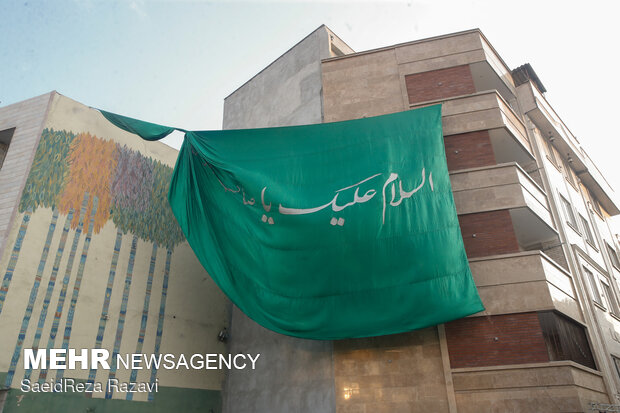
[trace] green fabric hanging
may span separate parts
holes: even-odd
[[[124,130],[135,134],[148,141],[155,141],[164,138],[174,131],[176,128],[164,126],[127,117],[98,109],[106,119],[118,127]]]
[[[177,160],[169,192],[170,205],[191,246],[204,267],[226,295],[246,314],[264,327],[291,336],[316,339],[334,339],[383,335],[408,331],[463,317],[483,310],[467,261],[451,189],[444,150],[441,123],[441,105],[436,105],[415,110],[365,119],[316,125],[260,129],[187,132]]]

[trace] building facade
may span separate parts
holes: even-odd
[[[543,84],[529,64],[511,70],[478,29],[356,53],[326,26],[321,26],[225,99],[223,129],[267,127],[340,121],[390,113],[441,103],[446,157],[465,248],[486,311],[442,325],[390,336],[332,341],[303,340],[274,333],[258,325],[229,303],[202,268],[179,230],[164,199],[177,152],[163,144],[146,142],[113,126],[97,111],[54,92],[0,109],[0,412],[78,411],[117,412],[167,411],[243,412],[591,412],[591,403],[620,404],[620,322],[618,245],[608,219],[620,212],[613,190],[546,99]],[[206,353],[261,353],[256,370],[24,370],[23,348],[101,348],[113,353],[195,354]],[[159,384],[159,391],[132,395],[110,392],[93,395],[21,393],[21,380],[47,381],[61,377],[87,382],[116,378]],[[227,344],[218,341],[218,333],[227,326],[231,334]]]
[[[275,368],[254,375],[241,371],[230,372],[225,384],[224,407],[225,412],[317,412],[475,412],[498,411],[529,412],[553,411],[572,412],[590,411],[592,403],[617,404],[620,391],[620,311],[617,278],[620,272],[616,241],[608,220],[620,211],[613,191],[570,130],[545,99],[545,88],[529,63],[511,70],[478,29],[356,53],[325,26],[320,27],[225,99],[223,128],[267,127],[348,120],[391,113],[441,103],[446,156],[461,229],[472,272],[486,310],[464,319],[406,334],[331,342],[311,341],[282,336],[262,328],[234,308],[231,321],[231,352],[242,352],[250,348],[276,363]]]
[[[202,267],[184,237],[170,209],[166,195],[178,151],[158,142],[147,142],[112,125],[100,112],[54,92],[0,108],[0,388],[0,412],[168,412],[174,410],[193,412],[220,412],[224,370],[171,369],[150,367],[129,368],[110,362],[111,369],[67,369],[25,368],[23,349],[106,349],[114,359],[116,354],[193,354],[226,353],[226,344],[218,341],[218,333],[228,325],[228,301]],[[78,383],[103,383],[103,391],[90,394],[75,392],[20,392],[24,379],[32,384],[55,381],[68,378]],[[158,390],[135,393],[116,391],[106,385],[110,378],[125,382],[158,384]]]

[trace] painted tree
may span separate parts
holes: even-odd
[[[133,235],[122,298],[113,351],[114,360],[120,348],[126,315],[136,253],[139,238],[150,241],[145,234],[143,216],[150,200],[150,192],[153,184],[152,161],[139,153],[124,146],[116,145],[116,169],[111,182],[111,218],[117,228],[117,233],[109,276],[95,344],[95,348],[100,348],[105,330],[111,295],[123,234],[129,233]],[[97,371],[90,370],[89,380],[94,380]],[[109,376],[114,378],[117,365],[113,365]]]
[[[172,174],[172,168],[124,147],[119,147],[117,168],[112,187],[112,219],[118,229],[115,251],[120,251],[121,233],[129,232],[133,234],[129,260],[115,337],[113,352],[113,360],[120,349],[128,302],[129,293],[133,274],[133,268],[138,239],[153,243],[152,248],[140,330],[136,347],[136,353],[142,352],[148,317],[157,252],[160,246],[167,248],[164,276],[164,286],[162,296],[156,341],[156,349],[158,353],[161,340],[167,286],[172,252],[174,248],[184,237],[168,204],[167,194]],[[95,346],[100,348],[105,330],[111,292],[118,259],[114,255],[106,291]],[[116,374],[116,366],[112,366],[108,378],[114,378]],[[90,371],[89,380],[95,380],[96,371]],[[131,372],[132,381],[137,377],[137,370]],[[108,389],[106,397],[111,398],[112,392]]]
[[[63,214],[71,210],[78,210],[84,198],[85,193],[91,194],[88,204],[84,221],[88,222],[92,213],[94,217],[94,234],[98,233],[110,217],[110,211],[112,195],[111,187],[118,160],[117,146],[114,142],[98,138],[88,133],[79,133],[71,146],[71,151],[68,158],[71,167],[65,188],[59,203],[59,208]],[[75,215],[71,224],[72,229],[78,228],[79,217]],[[95,213],[93,210],[94,197],[98,197],[98,207]]]
[[[45,128],[42,133],[20,201],[19,212],[24,214],[6,271],[0,289],[0,314],[2,309],[19,256],[22,245],[32,213],[39,207],[51,208],[53,212],[50,228],[55,227],[58,216],[57,201],[59,194],[63,191],[68,171],[67,157],[70,151],[70,146],[76,135],[69,132]]]
[[[186,240],[170,207],[167,196],[173,172],[172,168],[158,161],[154,161],[154,180],[149,207],[145,215],[149,224],[149,233],[156,245],[160,245],[166,248],[166,261],[165,261],[163,282],[155,341],[154,353],[159,355],[163,332],[167,292],[172,256],[175,246]],[[141,328],[141,338],[146,327],[148,311],[148,303],[145,299],[145,310],[143,314]],[[151,384],[155,382],[158,370],[153,366],[150,379]],[[149,393],[148,399],[153,400],[153,393]],[[139,337],[138,345],[141,351],[142,347]],[[132,370],[132,377],[136,376],[136,372]]]
[[[80,133],[74,139],[67,159],[70,167],[65,186],[59,202],[59,210],[63,213],[68,214],[72,211],[80,211],[79,215],[75,213],[70,223],[71,227],[75,232],[62,283],[47,344],[48,349],[54,348],[61,318],[64,311],[64,305],[79,242],[85,222],[87,224],[87,232],[75,280],[66,321],[62,344],[62,348],[68,348],[72,326],[74,313],[78,298],[90,241],[93,233],[98,233],[109,218],[110,214],[111,191],[110,190],[113,173],[116,167],[116,146],[114,142],[98,138],[88,133]],[[43,382],[47,376],[47,370],[42,368],[39,378],[39,382]],[[58,375],[62,376],[63,370],[58,370]]]
[[[131,233],[135,236],[146,241],[151,241],[147,234],[144,213],[149,206],[151,189],[153,185],[153,161],[149,158],[144,157],[140,153],[118,145],[117,150],[118,158],[117,167],[112,184],[112,220],[119,229],[125,233]]]
[[[43,133],[20,204],[20,212],[25,213],[0,292],[0,313],[31,215],[40,206],[51,208],[53,213],[41,259],[5,384],[10,386],[18,362],[59,214],[65,214],[66,218],[34,338],[32,348],[38,349],[65,246],[71,229],[75,230],[47,346],[48,350],[54,347],[80,238],[86,226],[86,235],[79,261],[77,273],[67,315],[62,347],[67,350],[71,334],[72,324],[92,234],[99,232],[111,217],[117,228],[117,233],[96,342],[96,348],[101,346],[123,234],[129,233],[133,235],[113,353],[118,353],[122,337],[138,239],[153,243],[140,331],[136,352],[142,352],[157,253],[159,247],[166,247],[166,259],[155,346],[155,352],[159,353],[162,336],[171,259],[174,248],[184,237],[168,204],[167,193],[172,174],[172,168],[120,145],[83,133],[76,135],[69,132],[46,129]],[[48,370],[42,369],[38,381],[45,381]],[[151,371],[151,382],[155,381],[157,370]],[[30,378],[31,370],[26,370],[24,378]],[[64,370],[57,370],[57,378],[61,378]],[[95,372],[91,371],[88,381],[93,381]],[[137,375],[137,371],[132,371],[132,381]]]
[[[35,276],[9,368],[5,381],[7,387],[11,385],[20,356],[40,285],[43,272],[45,268],[50,247],[59,216],[58,199],[65,186],[69,168],[68,161],[71,145],[75,138],[73,133],[65,131],[57,131],[45,128],[42,133],[20,201],[19,211],[24,214],[0,291],[0,314],[18,259],[21,248],[32,213],[39,207],[52,208],[52,216],[48,231]],[[66,238],[63,234],[53,267],[58,268]],[[55,281],[56,270],[49,279],[46,297],[48,303]],[[72,218],[68,217],[63,231],[68,231],[68,224]],[[37,329],[40,336],[41,327]],[[38,341],[34,347],[38,346]]]

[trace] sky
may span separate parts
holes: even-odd
[[[613,126],[620,115],[616,104],[620,91],[617,70],[620,65],[619,48],[618,2],[591,0],[587,2],[538,0],[502,1],[461,0],[387,1],[283,1],[279,2],[100,0],[1,0],[0,5],[0,107],[54,90],[84,104],[152,122],[189,129],[221,129],[224,98],[321,24],[325,24],[356,51],[360,51],[473,28],[480,28],[511,69],[530,62],[548,91],[546,97],[615,189],[620,193],[620,170],[618,166],[619,132]],[[181,137],[175,135],[165,142],[179,148]]]

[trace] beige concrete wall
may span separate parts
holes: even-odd
[[[361,339],[342,340],[334,343],[334,362],[336,397],[336,412],[449,412],[449,405],[438,333],[436,326],[409,333]]]
[[[577,301],[572,280],[570,274],[537,250],[514,254],[509,254],[470,260],[470,265],[474,279],[485,307],[484,315],[507,314],[534,311],[539,311],[555,309],[576,320],[584,321]]]
[[[329,122],[353,119],[379,115],[401,111],[407,108],[403,105],[401,85],[396,56],[394,49],[390,49],[374,53],[360,55],[353,58],[345,58],[323,62],[322,69],[324,116],[325,122]]]
[[[457,404],[459,413],[496,411],[527,412],[535,413],[548,411],[573,412],[589,411],[589,402],[609,403],[602,377],[600,373],[572,362],[553,362],[527,365],[485,368],[454,369],[453,373]]]
[[[38,291],[33,289],[53,214],[53,208],[38,206],[31,215],[0,316],[0,372],[15,371],[11,387],[18,387],[24,374],[23,361],[12,367],[11,358],[18,347],[16,340],[21,328],[25,334],[23,348],[31,348],[44,304],[44,298],[50,287],[51,295],[44,324],[41,331],[40,347],[47,346],[71,252],[75,251],[75,259],[68,280],[64,305],[57,320],[58,330],[54,347],[61,347],[69,314],[69,308],[80,269],[80,259],[85,259],[68,348],[94,348],[101,323],[105,324],[102,347],[113,353],[117,334],[122,331],[119,354],[135,353],[141,326],[154,241],[142,237],[137,239],[132,277],[128,295],[124,296],[133,238],[138,235],[130,230],[123,234],[106,319],[101,316],[113,257],[118,228],[110,214],[100,230],[93,231],[87,255],[83,257],[88,221],[74,249],[72,245],[77,232],[75,228],[69,228],[64,251],[59,251],[66,215],[61,211],[49,245],[49,254],[44,266]],[[198,261],[185,239],[181,238],[176,245],[158,245],[142,353],[155,353],[156,335],[161,334],[160,353],[186,354],[203,353],[227,353],[226,345],[217,340],[218,332],[228,324],[228,302]],[[147,162],[159,161],[172,170],[178,152],[159,142],[147,142],[112,125],[98,111],[55,93],[44,126],[48,130],[64,131],[77,135],[87,133],[98,141],[137,152]],[[161,370],[157,375],[160,386],[221,391],[225,370]],[[0,260],[0,276],[5,275],[11,264],[11,256],[25,212],[21,212],[11,223],[5,249]],[[61,256],[55,287],[51,288],[49,283],[57,253]],[[88,379],[89,370],[66,370],[65,377]],[[164,312],[160,312],[164,294],[164,279],[167,262],[169,271]],[[122,381],[129,381],[131,370],[119,369],[116,376]],[[149,382],[151,370],[140,370],[136,380]],[[109,371],[98,370],[96,381],[107,381]],[[102,200],[111,187],[100,189],[97,194]],[[126,316],[121,315],[123,299],[127,300]],[[25,328],[21,327],[29,310],[32,314]],[[146,400],[147,394],[135,394],[134,400]],[[89,155],[95,160],[105,154],[93,153]],[[47,378],[56,378],[56,371],[50,371]],[[124,317],[124,326],[117,328],[119,319]],[[35,370],[30,377],[37,379],[39,372]],[[18,147],[22,136],[14,136]],[[131,174],[118,179],[133,180]],[[125,398],[126,394],[115,394],[114,398]],[[164,198],[162,208],[170,208]],[[171,251],[169,263],[167,259],[167,250]],[[68,195],[59,193],[59,200]],[[135,219],[141,219],[139,210]],[[27,157],[21,162],[29,163]]]
[[[545,193],[535,183],[516,163],[512,163],[458,171],[451,173],[450,177],[458,214],[465,214],[503,209],[527,207],[538,215],[543,221],[547,222],[549,226],[553,225],[549,212]]]
[[[347,57],[325,60],[322,66],[324,91],[325,121],[346,120],[395,112],[407,109],[409,104],[404,76],[464,65],[469,65],[483,77],[493,78],[489,86],[485,84],[483,89],[478,90],[497,89],[513,98],[515,91],[510,73],[499,57],[492,49],[478,30],[465,32],[407,43],[359,53]]]

